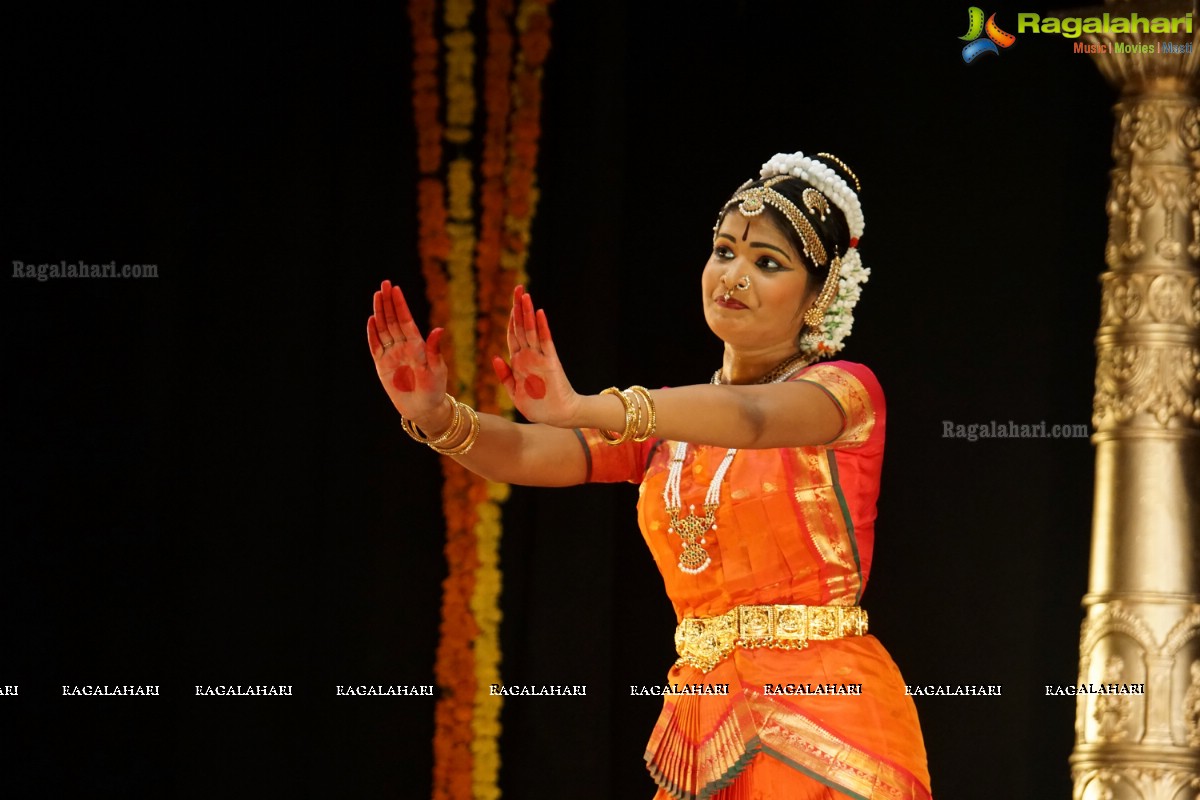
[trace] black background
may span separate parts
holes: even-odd
[[[433,699],[333,697],[335,684],[431,684],[444,563],[437,457],[406,439],[374,373],[363,334],[373,288],[394,279],[428,318],[416,257],[410,37],[403,3],[334,10],[294,5],[263,13],[239,9],[48,11],[14,20],[4,30],[3,546],[0,550],[0,684],[20,685],[19,697],[0,697],[4,796],[216,796],[429,797]],[[872,271],[844,357],[871,365],[888,393],[889,431],[873,573],[865,599],[873,627],[911,683],[1002,684],[1002,698],[919,698],[936,798],[974,800],[1067,797],[1074,701],[1044,696],[1044,685],[1074,682],[1090,528],[1092,450],[1086,439],[961,440],[942,438],[943,421],[1078,424],[1090,419],[1113,95],[1092,64],[1058,36],[1026,34],[1002,54],[962,63],[965,6],[732,2],[710,5],[557,2],[546,79],[530,289],[549,313],[561,353],[577,389],[704,382],[721,358],[700,312],[699,280],[717,207],[774,152],[833,150],[864,182],[863,261]],[[648,798],[654,791],[640,758],[659,706],[625,687],[661,681],[671,662],[674,617],[635,525],[633,486],[592,486],[561,490],[515,489],[504,516],[503,677],[509,683],[588,684],[587,698],[511,699],[504,705],[501,784],[506,798]],[[158,279],[37,281],[8,277],[10,263],[156,263]],[[63,698],[62,684],[161,684],[160,698]],[[196,698],[193,684],[293,684],[292,698]],[[1016,11],[1046,10],[1033,3],[984,9],[1014,33]]]

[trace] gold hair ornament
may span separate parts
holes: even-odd
[[[796,231],[802,243],[805,255],[816,265],[825,266],[829,257],[817,233],[803,212],[788,198],[770,187],[789,178],[782,175],[772,178],[761,186],[739,191],[724,205],[723,212],[735,203],[740,213],[747,218],[761,215],[768,205],[774,208],[784,215]]]
[[[861,192],[861,186],[858,178],[842,160],[831,154],[826,152],[822,152],[815,155],[819,158],[825,158],[837,164],[854,182],[856,192]]]
[[[853,323],[853,310],[859,299],[860,287],[869,278],[870,270],[864,266],[857,248],[865,223],[857,191],[862,187],[857,177],[844,162],[829,153],[821,153],[818,158],[807,157],[802,152],[778,153],[762,165],[760,172],[761,181],[783,176],[797,179],[817,190],[828,202],[832,209],[837,208],[845,217],[849,235],[848,249],[839,255],[840,261],[832,265],[826,282],[804,320],[808,328],[799,343],[802,349],[813,354],[815,358],[827,357],[842,350]]]
[[[830,206],[826,197],[817,190],[812,188],[806,188],[802,193],[802,201],[809,212],[817,214],[820,219],[823,223],[830,212]]]
[[[820,330],[824,320],[825,312],[837,293],[839,284],[839,276],[842,264],[840,257],[835,257],[831,264],[824,284],[820,292],[810,308],[804,314],[804,322],[815,330]]]

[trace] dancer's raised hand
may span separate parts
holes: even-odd
[[[431,331],[427,340],[422,338],[400,289],[385,279],[373,298],[374,310],[367,323],[367,333],[370,349],[381,383],[399,412],[422,427],[436,422],[444,415],[448,420],[451,406],[446,399],[447,368],[438,345],[444,332],[440,327]]]
[[[497,356],[493,361],[493,367],[512,398],[515,407],[531,422],[540,422],[561,427],[570,427],[578,409],[580,398],[568,381],[555,349],[544,310],[535,308],[530,295],[519,285],[514,292],[514,299],[508,329],[509,362]]]

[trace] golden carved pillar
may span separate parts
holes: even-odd
[[[1113,44],[1193,43],[1193,34],[1146,33],[1091,34],[1083,38],[1111,48],[1093,56],[1100,70],[1121,95],[1115,106],[1114,160],[1107,206],[1109,225],[1097,350],[1094,404],[1095,490],[1090,570],[1080,642],[1079,684],[1144,684],[1144,694],[1078,694],[1072,764],[1075,800],[1193,800],[1200,797],[1200,541],[1200,210],[1200,106],[1194,93],[1198,54],[1112,52]],[[1192,3],[1110,2],[1102,8],[1070,12],[1069,16],[1180,16],[1192,11]]]

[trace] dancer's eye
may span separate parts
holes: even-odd
[[[788,270],[790,269],[782,265],[774,258],[767,256],[762,256],[756,261],[756,265],[762,270],[766,272],[776,272]]]

